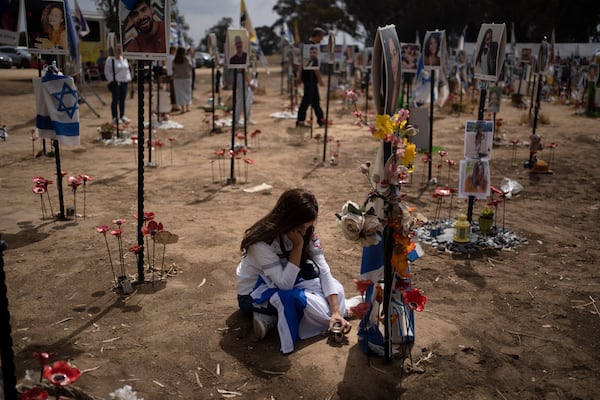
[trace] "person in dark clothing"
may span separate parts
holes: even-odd
[[[304,89],[304,93],[298,110],[296,126],[305,126],[306,122],[306,113],[309,106],[313,108],[315,114],[319,125],[321,128],[325,123],[323,111],[320,105],[320,99],[318,85],[324,86],[321,74],[318,69],[302,69],[297,84],[303,83]],[[308,44],[318,45],[324,37],[325,31],[320,28],[315,28],[312,33],[310,38]]]

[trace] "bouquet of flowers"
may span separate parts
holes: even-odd
[[[409,111],[402,109],[393,115],[376,115],[375,126],[370,126],[371,135],[381,142],[374,165],[368,162],[361,165],[360,170],[367,178],[370,188],[362,207],[352,201],[347,201],[343,206],[341,212],[336,215],[340,221],[343,234],[346,239],[359,243],[365,247],[359,282],[369,282],[369,288],[362,288],[363,302],[349,311],[355,315],[363,316],[359,330],[359,335],[362,339],[363,349],[382,355],[384,344],[383,336],[380,331],[380,323],[386,318],[390,318],[393,342],[405,344],[414,340],[414,332],[412,324],[412,311],[421,311],[427,299],[417,288],[413,288],[409,264],[421,256],[420,248],[413,240],[416,235],[414,231],[417,221],[411,214],[411,210],[405,202],[401,189],[402,184],[408,183],[410,175],[414,170],[414,161],[417,155],[415,144],[410,142],[410,138],[417,134],[417,130],[408,124]],[[382,267],[375,262],[367,266],[369,257],[377,253],[384,253],[384,263],[393,270],[392,282],[386,282],[382,288],[383,268],[376,270],[372,269]],[[383,296],[385,290],[390,296]],[[418,301],[413,299],[418,294]],[[384,316],[386,308],[388,316]]]

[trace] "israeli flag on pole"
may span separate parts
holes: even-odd
[[[80,131],[78,97],[78,93],[73,78],[48,71],[42,78],[34,78],[33,81],[34,92],[36,101],[36,126],[39,131],[39,137],[47,139],[56,139],[60,144],[69,145],[80,145]]]

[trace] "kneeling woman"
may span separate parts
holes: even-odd
[[[291,189],[283,193],[272,210],[247,230],[241,243],[242,258],[237,268],[237,279],[238,301],[241,311],[245,314],[253,317],[254,334],[261,340],[276,323],[279,333],[282,353],[286,354],[294,351],[294,343],[298,340],[312,337],[331,329],[336,323],[341,325],[344,332],[348,332],[351,326],[343,317],[345,310],[344,287],[333,277],[326,261],[319,241],[314,232],[314,226],[318,213],[318,205],[315,197],[311,192],[301,189]]]

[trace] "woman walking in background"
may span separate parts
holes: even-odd
[[[172,67],[174,88],[175,92],[175,104],[180,107],[182,113],[190,112],[190,107],[192,100],[192,66],[186,54],[185,48],[179,47],[176,52]]]

